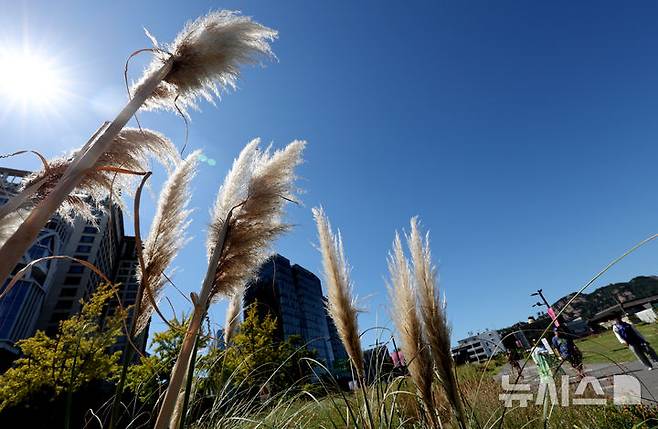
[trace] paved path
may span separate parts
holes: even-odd
[[[658,404],[658,364],[653,371],[647,371],[639,361],[633,361],[620,364],[589,364],[585,366],[586,375],[594,377],[598,380],[605,392],[612,396],[614,375],[619,375],[624,374],[633,376],[640,382],[641,388],[642,401],[647,404]],[[537,369],[533,362],[529,362],[525,367],[523,371],[523,379],[518,383],[527,383],[537,387],[539,380]],[[503,375],[510,375],[510,382],[513,383],[516,378],[516,372],[512,370],[509,365],[505,365],[495,378],[501,380]],[[574,385],[578,385],[579,381],[574,370],[567,364],[563,368],[569,377],[570,384]]]

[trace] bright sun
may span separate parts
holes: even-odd
[[[32,105],[38,107],[54,107],[65,93],[65,82],[54,60],[38,53],[24,50],[15,52],[0,51],[0,98],[13,104],[19,104],[25,107]]]

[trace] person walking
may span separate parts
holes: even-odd
[[[572,367],[576,370],[579,379],[585,378],[585,376],[582,358],[582,354],[567,331],[562,333],[556,326],[554,329],[554,335],[552,339],[552,345],[558,352],[561,359],[569,362]]]
[[[613,326],[613,331],[618,340],[629,348],[648,370],[654,370],[651,360],[658,363],[658,356],[647,340],[645,339],[633,325],[622,321],[621,317],[616,317]]]
[[[518,361],[519,359],[518,353],[516,349],[510,348],[507,352],[507,358],[510,365],[517,373],[519,379],[522,379],[523,377],[522,373],[522,369]]]

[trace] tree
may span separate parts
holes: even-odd
[[[54,399],[63,393],[72,393],[95,380],[107,380],[116,375],[120,351],[109,355],[108,350],[122,334],[127,313],[125,309],[118,308],[109,316],[103,317],[107,304],[116,293],[116,286],[101,285],[93,295],[83,305],[81,312],[69,319],[60,322],[57,334],[53,337],[48,337],[43,331],[38,331],[33,337],[18,341],[15,346],[20,349],[22,356],[14,362],[13,366],[0,377],[0,411],[28,400],[34,395],[46,393]]]
[[[265,317],[260,318],[256,306],[252,306],[248,311],[246,316],[226,353],[224,364],[224,372],[231,374],[231,380],[235,383],[261,389],[266,382],[268,391],[281,391],[306,378],[310,372],[308,364],[303,362],[303,358],[311,358],[316,355],[303,344],[299,336],[292,336],[282,342],[277,335],[277,320],[268,312]]]

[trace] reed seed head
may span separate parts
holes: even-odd
[[[446,314],[446,301],[441,299],[438,284],[437,270],[432,261],[429,239],[429,233],[422,237],[417,218],[413,217],[411,221],[411,231],[407,239],[412,261],[416,288],[418,295],[425,336],[429,345],[437,374],[460,425],[466,425],[467,421],[461,400],[454,371],[454,364],[451,353],[451,343],[450,339],[451,331]]]
[[[354,366],[360,381],[363,382],[364,370],[364,364],[357,319],[358,311],[353,294],[353,286],[350,280],[348,264],[345,256],[340,232],[334,235],[328,218],[323,209],[319,207],[312,210],[316,222],[325,278],[327,285],[328,311],[335,324],[337,331]]]
[[[123,193],[130,193],[136,176],[116,171],[119,169],[134,172],[145,172],[149,170],[149,158],[153,157],[169,169],[181,159],[176,148],[164,135],[151,130],[126,128],[119,133],[108,151],[103,154],[92,168],[85,172],[83,178],[73,192],[69,194],[57,211],[68,222],[79,216],[93,224],[98,219],[94,214],[94,209],[105,210],[104,202],[110,196],[110,190],[114,189],[112,200],[124,209],[125,205],[121,197]],[[24,204],[24,208],[31,208],[48,195],[60,181],[78,152],[74,151],[70,156],[49,160],[49,168],[40,170],[28,176],[22,186],[23,190],[33,184],[45,180],[35,194]]]
[[[434,409],[432,385],[433,375],[433,365],[429,350],[426,346],[418,313],[416,293],[413,282],[413,278],[409,264],[403,250],[399,234],[396,232],[392,250],[388,257],[388,266],[390,277],[389,293],[393,304],[393,318],[401,340],[402,349],[410,376],[417,388],[426,412],[432,423],[436,423],[437,418]]]
[[[258,63],[260,58],[274,56],[269,43],[277,37],[277,32],[233,11],[213,11],[187,24],[170,45],[160,46],[155,38],[147,33],[157,50],[154,59],[139,82],[134,87],[139,87],[145,80],[158,71],[172,54],[174,59],[173,67],[145,104],[145,109],[154,109],[179,110],[186,113],[189,108],[197,109],[197,99],[202,98],[210,102],[219,97],[222,90],[235,89],[242,65]]]
[[[191,196],[190,184],[196,173],[198,158],[202,151],[197,150],[191,154],[177,166],[163,186],[148,236],[144,242],[143,251],[144,271],[139,270],[138,275],[141,285],[144,289],[137,324],[137,332],[141,332],[146,326],[153,310],[151,301],[146,294],[153,293],[153,300],[157,300],[166,283],[166,279],[163,275],[183,246],[187,243],[186,232],[191,221],[189,217],[192,211],[188,208]]]
[[[306,143],[302,141],[294,141],[281,150],[273,151],[269,147],[262,152],[258,147],[260,142],[257,138],[246,146],[235,161],[219,192],[212,212],[207,241],[207,250],[209,256],[219,242],[221,232],[229,213],[233,210],[228,233],[216,271],[211,299],[219,295],[231,296],[242,289],[255,275],[259,267],[271,254],[271,245],[275,239],[291,227],[283,220],[284,209],[287,203],[296,198],[297,191],[294,185],[295,177],[295,169],[302,161],[302,153]]]
[[[7,215],[0,219],[0,247],[2,247],[5,243],[16,231],[19,227],[25,217],[29,214],[28,210],[20,209],[13,212],[7,214]]]

